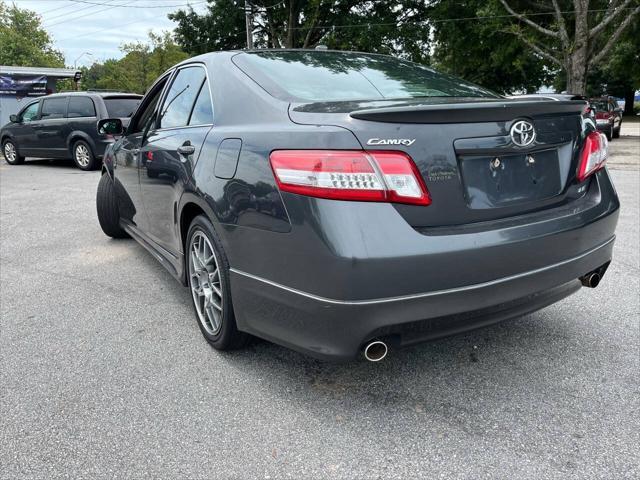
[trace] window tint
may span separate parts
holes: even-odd
[[[440,73],[426,66],[386,56],[355,53],[308,51],[287,51],[281,52],[272,52],[246,53],[234,57],[233,61],[272,95],[289,100],[318,102],[323,101],[369,100],[426,97],[478,97],[501,98],[495,93],[455,77]]]
[[[188,125],[191,112],[197,95],[205,77],[205,73],[202,67],[189,67],[179,71],[172,84],[164,100],[160,116],[160,128],[167,128],[184,126]]]
[[[95,117],[96,115],[95,108],[92,100],[88,97],[70,97],[69,101],[68,110],[68,118],[83,117]]]
[[[189,121],[189,125],[198,125],[213,124],[213,113],[210,93],[207,80],[205,80],[198,95]]]
[[[105,98],[104,101],[108,116],[114,118],[124,118],[131,117],[136,110],[141,100],[140,98],[117,98]]]
[[[34,120],[37,116],[39,103],[37,102],[30,105],[23,111],[22,116],[22,121],[24,122],[28,122]]]
[[[135,126],[132,132],[141,132],[147,129],[155,118],[154,113],[162,92],[164,84],[166,83],[166,77],[163,81],[156,85],[155,91],[152,91],[149,97],[146,98],[142,113],[137,117]]]
[[[50,119],[63,118],[66,116],[67,104],[67,97],[63,97],[61,98],[52,98],[44,99],[42,108],[41,117],[43,119]]]

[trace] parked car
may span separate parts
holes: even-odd
[[[11,122],[0,128],[0,143],[6,161],[12,165],[23,163],[25,157],[54,158],[72,158],[78,167],[83,170],[90,170],[98,167],[107,145],[113,142],[113,137],[108,135],[98,135],[95,121],[106,118],[120,118],[125,125],[143,96],[134,94],[109,92],[69,92],[50,95],[30,102],[16,115],[11,115]]]
[[[597,128],[605,133],[608,139],[609,140],[619,137],[622,123],[623,109],[618,104],[616,98],[609,96],[598,98],[594,98],[590,100],[591,105],[594,107],[596,119]]]
[[[183,62],[163,74],[148,91],[126,130],[118,118],[98,122],[101,134],[122,135],[107,152],[97,192],[97,215],[103,231],[112,238],[131,236],[152,253],[191,292],[197,321],[206,340],[219,350],[244,346],[248,333],[320,358],[345,361],[362,352],[372,362],[384,358],[389,347],[400,347],[516,317],[552,304],[586,286],[595,288],[611,260],[620,203],[606,169],[607,141],[592,124],[580,120],[584,103],[572,101],[523,101],[506,99],[483,88],[414,63],[387,56],[348,52],[291,50],[208,53]]]

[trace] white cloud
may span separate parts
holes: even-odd
[[[41,16],[43,27],[50,33],[56,48],[62,51],[67,65],[72,66],[77,58],[77,65],[88,65],[95,61],[102,61],[108,58],[120,58],[122,54],[119,49],[120,45],[125,42],[146,41],[150,30],[158,33],[164,30],[172,30],[176,25],[167,18],[167,14],[180,9],[176,5],[191,4],[196,11],[204,12],[207,4],[202,0],[84,0],[89,3],[66,0],[14,0],[19,7],[34,11]],[[81,55],[88,51],[91,55]],[[93,5],[93,3],[105,5]]]

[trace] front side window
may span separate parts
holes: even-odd
[[[87,117],[95,117],[96,115],[95,108],[92,100],[88,97],[72,97],[69,99],[68,112],[68,118]]]
[[[170,128],[188,126],[192,110],[197,96],[205,79],[205,73],[203,68],[197,67],[190,67],[179,70],[172,83],[164,100],[160,113],[160,121],[159,128]]]
[[[63,118],[66,116],[67,106],[67,97],[60,98],[52,98],[44,99],[41,114],[41,119],[54,119]]]
[[[38,111],[38,107],[39,103],[37,102],[30,105],[23,111],[21,120],[24,122],[28,122],[32,121],[37,118]]]
[[[194,105],[189,122],[189,125],[207,125],[213,123],[213,112],[209,87],[207,81],[205,80],[202,86]]]

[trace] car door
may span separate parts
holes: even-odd
[[[193,169],[206,136],[213,124],[213,110],[206,68],[199,64],[191,64],[178,69],[166,90],[154,129],[150,130],[141,147],[140,185],[148,223],[148,232],[151,238],[162,247],[170,252],[176,253],[181,250],[180,240],[178,232],[177,206],[186,185],[191,181]]]
[[[91,97],[82,95],[69,97],[67,117],[67,131],[64,132],[66,140],[72,132],[83,132],[87,133],[93,138],[95,138],[95,129],[97,118],[95,105]],[[98,153],[102,154],[102,151]]]
[[[122,217],[143,233],[147,231],[147,219],[142,201],[139,178],[139,172],[141,160],[140,149],[144,138],[155,120],[157,108],[165,85],[170,75],[169,73],[155,83],[141,102],[132,119],[123,137],[114,145],[112,153],[114,157],[114,176],[118,186],[122,188],[120,198],[120,210]]]
[[[33,148],[36,155],[48,158],[69,158],[69,152],[66,143],[66,138],[65,131],[67,124],[67,112],[68,96],[52,97],[42,99],[42,104],[40,110],[40,118],[33,126],[36,131],[36,141]]]
[[[37,101],[26,106],[18,115],[18,122],[11,125],[10,130],[14,140],[17,145],[21,155],[28,156],[34,155],[33,149],[36,143],[36,130],[34,129],[34,125],[38,120],[39,106],[39,102]]]

